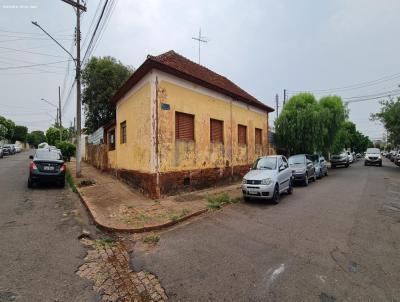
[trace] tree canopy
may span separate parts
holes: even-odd
[[[397,100],[388,100],[381,102],[382,106],[380,112],[372,115],[371,118],[374,120],[379,120],[384,126],[388,132],[388,141],[394,146],[400,146],[400,97],[398,97]]]
[[[27,140],[29,144],[34,146],[36,149],[40,143],[46,142],[46,137],[43,131],[33,131],[27,135]]]
[[[13,121],[2,116],[0,116],[0,139],[5,139],[12,140],[12,138],[13,138],[16,125],[15,124]]]
[[[26,142],[27,139],[28,129],[26,126],[16,125],[14,129],[13,140],[16,141]]]
[[[47,129],[46,134],[47,143],[50,145],[54,145],[55,146],[60,140],[60,131],[62,131],[62,140],[68,140],[70,135],[70,134],[69,130],[64,128],[60,129],[60,128],[51,127]]]
[[[287,150],[290,154],[299,153],[313,153],[322,144],[319,137],[321,121],[320,116],[320,109],[318,103],[313,95],[309,93],[301,93],[290,98],[284,107],[280,115],[275,123],[277,141],[279,146]]]
[[[278,147],[286,150],[289,154],[321,152],[325,154],[329,152],[337,153],[344,149],[351,149],[360,152],[364,151],[370,143],[370,139],[357,131],[355,124],[347,119],[348,114],[347,109],[339,96],[326,96],[317,101],[313,95],[309,93],[301,93],[291,97],[284,107],[280,115],[275,122],[276,135],[277,139]]]
[[[88,63],[82,73],[82,83],[84,86],[82,101],[85,112],[85,126],[89,134],[92,133],[107,122],[115,118],[115,106],[110,101],[111,98],[132,73],[132,69],[129,67],[124,65],[112,57],[92,57]]]

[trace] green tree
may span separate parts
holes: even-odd
[[[43,131],[33,131],[27,135],[27,140],[29,144],[34,146],[36,149],[40,143],[46,142],[46,137]]]
[[[69,138],[69,133],[68,129],[62,128],[63,129],[52,127],[50,127],[46,132],[47,143],[50,145],[54,145],[55,146],[60,140],[60,131],[62,131],[62,140],[68,140]]]
[[[89,134],[92,133],[105,123],[115,118],[115,106],[110,101],[111,98],[132,73],[132,69],[129,67],[124,65],[112,57],[92,57],[88,63],[82,73],[82,83],[84,86],[82,101],[85,111],[85,126]]]
[[[336,135],[344,122],[347,115],[346,109],[343,103],[341,98],[338,96],[327,96],[322,98],[321,98],[319,102],[321,118],[321,133],[322,143],[319,150],[326,154],[329,152],[333,145]]]
[[[291,97],[284,107],[280,115],[275,122],[276,135],[278,147],[286,150],[289,154],[302,153],[314,153],[322,144],[320,137],[321,122],[320,115],[320,109],[314,96],[309,93],[301,93]]]
[[[400,97],[398,97],[397,100],[393,100],[393,99],[380,102],[382,106],[379,113],[374,114],[370,115],[373,120],[379,120],[384,126],[388,132],[388,141],[395,146],[400,145]]]
[[[0,137],[1,139],[5,139],[12,140],[14,134],[15,128],[15,124],[13,121],[2,116],[0,116],[0,135],[3,137]]]
[[[13,137],[13,141],[17,141],[17,140],[22,142],[26,142],[27,138],[28,130],[26,126],[16,125],[14,131]]]

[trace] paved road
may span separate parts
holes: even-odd
[[[360,161],[350,167],[332,170],[330,176],[304,187],[296,187],[293,196],[284,196],[278,206],[257,202],[243,203],[226,207],[220,211],[162,233],[159,245],[149,251],[134,250],[131,260],[134,269],[144,269],[157,275],[172,301],[396,301],[400,301],[400,168],[385,160],[384,167],[364,167]]]
[[[86,251],[77,239],[77,238],[86,222],[80,217],[84,217],[77,196],[68,189],[50,188],[38,188],[30,191],[26,186],[27,181],[28,151],[16,155],[0,159],[0,301],[95,301],[99,299],[91,292],[91,285],[74,273],[83,261]]]

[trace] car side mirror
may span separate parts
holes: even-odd
[[[325,161],[322,159],[321,158],[320,163],[323,163]]]
[[[32,161],[34,157],[35,156],[31,155],[30,154],[29,159],[32,159]]]
[[[284,166],[280,166],[279,168],[279,172],[283,171],[284,169],[285,171],[285,167]]]

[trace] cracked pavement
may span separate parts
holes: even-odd
[[[97,301],[99,297],[92,290],[92,284],[86,280],[79,277],[76,272],[86,255],[86,249],[77,239],[81,232],[83,227],[88,228],[86,216],[80,204],[79,198],[67,188],[63,189],[52,187],[41,187],[31,190],[27,188],[29,152],[24,152],[0,159],[0,274],[0,302],[17,301]]]
[[[364,167],[362,160],[348,168],[330,169],[330,175],[306,187],[296,187],[292,196],[282,196],[280,205],[275,206],[267,203],[254,201],[225,207],[220,211],[200,217],[192,221],[161,233],[159,245],[151,250],[135,249],[130,262],[135,270],[146,270],[158,276],[171,301],[319,301],[323,302],[340,301],[400,301],[400,168],[386,160],[383,167]]]

